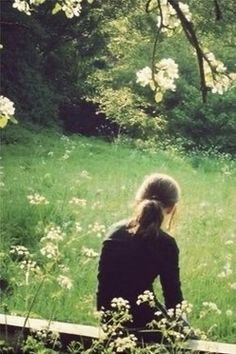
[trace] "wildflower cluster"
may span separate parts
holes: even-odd
[[[40,330],[31,330],[29,335],[27,337],[23,344],[22,348],[24,353],[45,353],[49,351],[51,352],[51,350],[45,348],[50,347],[59,350],[61,347],[60,337],[58,332],[52,331],[48,329],[42,329]],[[56,352],[53,349],[52,352]]]
[[[80,177],[87,179],[91,179],[91,177],[88,171],[86,170],[84,170],[80,173]]]
[[[73,197],[69,202],[69,204],[77,205],[79,206],[86,207],[87,203],[88,202],[84,199],[82,199],[75,197]]]
[[[71,289],[73,285],[71,279],[67,276],[63,275],[59,275],[57,278],[57,281],[58,283],[62,288],[70,290]]]
[[[220,61],[216,59],[213,53],[209,52],[208,51],[205,55],[204,66],[205,77],[207,86],[211,89],[212,93],[218,93],[222,95],[225,91],[227,91],[232,84],[235,84],[236,80],[236,73],[231,73],[227,74],[226,71],[227,69],[225,65]]]
[[[130,306],[128,300],[123,299],[122,297],[117,297],[119,298],[113,298],[111,302],[111,306],[113,310],[114,309],[121,311],[121,310],[125,310],[125,311],[130,309]]]
[[[203,308],[200,313],[200,318],[204,318],[208,313],[213,312],[219,315],[221,314],[221,310],[219,309],[215,303],[211,302],[203,302]]]
[[[83,246],[81,250],[81,254],[84,256],[88,258],[96,258],[98,255],[98,253],[91,248],[86,248],[88,247]]]
[[[78,222],[76,222],[75,225],[75,229],[77,233],[80,233],[82,230],[81,224]]]
[[[20,267],[21,269],[29,272],[29,271],[37,273],[41,272],[40,271],[40,269],[36,262],[31,259],[26,259],[28,260],[24,260],[20,263]]]
[[[219,278],[224,278],[230,276],[233,272],[231,267],[231,263],[232,255],[230,254],[229,253],[226,257],[226,262],[224,266],[223,265],[223,270],[218,275]]]
[[[142,293],[144,294],[139,295],[137,301],[136,300],[137,305],[140,305],[144,303],[148,303],[151,307],[154,307],[155,306],[154,295],[151,291],[147,290]]]
[[[196,335],[195,331],[189,326],[186,319],[186,315],[192,311],[192,305],[184,300],[174,308],[168,309],[165,314],[161,311],[157,311],[155,314],[155,318],[150,324],[151,328],[160,331],[163,337],[173,346],[177,346],[178,348],[182,346],[184,340],[189,337]]]
[[[45,228],[45,235],[42,239],[41,237],[41,242],[49,241],[53,242],[53,241],[57,242],[62,241],[65,235],[62,231],[61,227],[56,225],[51,225]]]
[[[106,229],[105,225],[100,224],[97,222],[93,223],[95,224],[89,224],[88,226],[90,234],[91,233],[95,233],[97,236],[98,237],[102,237],[104,234],[106,230]]]
[[[35,205],[45,205],[49,204],[48,200],[43,196],[38,193],[34,193],[33,195],[28,195],[27,198],[30,204]]]
[[[135,348],[137,344],[137,338],[132,334],[131,334],[124,337],[118,337],[109,343],[109,348],[111,348],[114,353],[123,353],[127,351],[127,350],[131,350]]]
[[[152,90],[155,91],[155,102],[159,102],[163,99],[163,94],[168,90],[175,91],[176,87],[174,81],[179,77],[178,70],[178,66],[173,59],[167,58],[160,61],[155,65],[154,72],[150,67],[146,67],[136,73],[137,77],[136,82],[140,84],[140,85],[144,87],[149,85]]]
[[[45,228],[45,235],[46,236],[42,237],[40,241],[43,247],[40,250],[41,254],[50,260],[58,258],[60,255],[58,244],[59,242],[63,240],[64,236],[64,234],[59,226],[51,225],[50,226]]]
[[[110,342],[115,342],[110,346],[116,349],[119,342],[121,347],[123,347],[121,343],[125,344],[125,342],[128,344],[131,338],[127,339],[127,342],[123,338],[126,337],[126,333],[124,329],[124,324],[132,320],[132,316],[130,314],[130,306],[128,301],[120,297],[118,298],[113,298],[111,302],[111,310],[104,310],[100,311],[102,323],[102,329],[104,333],[104,339],[109,338]],[[123,339],[120,343],[118,339],[118,338]]]
[[[171,36],[174,30],[181,27],[180,26],[181,24],[179,19],[174,8],[171,6],[167,0],[160,0],[160,13],[157,18],[157,25],[163,33],[164,31],[169,36]],[[189,9],[188,5],[181,2],[179,2],[179,7],[185,16],[188,21],[191,21],[192,17],[192,15]]]
[[[25,246],[19,245],[14,245],[16,246],[11,246],[10,254],[11,254],[17,257],[18,259],[18,256],[21,260],[22,258],[24,259],[29,257],[30,256],[30,252],[29,251]]]
[[[91,207],[92,211],[93,210],[101,209],[102,207],[102,206],[101,202],[97,201],[93,203]]]
[[[29,282],[30,273],[39,274],[40,274],[40,268],[37,263],[33,260],[33,256],[25,246],[19,245],[15,245],[17,246],[11,246],[10,252],[9,252],[15,259],[15,260],[19,262],[19,268],[24,271],[25,279],[25,284],[28,286]]]
[[[13,122],[17,122],[15,121],[14,121],[13,116],[15,112],[14,103],[6,97],[5,97],[1,95],[0,98],[0,128],[4,128],[7,125],[8,121],[8,120],[12,120]]]

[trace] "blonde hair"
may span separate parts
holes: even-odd
[[[146,177],[141,185],[137,191],[135,198],[135,208],[133,216],[128,223],[128,231],[134,234],[140,234],[144,236],[155,236],[159,234],[159,231],[164,218],[163,209],[168,208],[172,208],[179,201],[180,195],[180,188],[177,182],[171,177],[164,174],[156,173]]]

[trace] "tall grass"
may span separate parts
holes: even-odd
[[[95,323],[94,313],[95,309],[96,275],[98,257],[89,258],[84,255],[81,247],[85,246],[99,253],[104,235],[99,237],[95,222],[107,229],[112,223],[128,216],[131,212],[132,200],[137,187],[145,175],[157,171],[170,174],[178,180],[182,188],[182,198],[172,234],[176,237],[180,250],[180,261],[182,286],[185,298],[195,306],[190,319],[192,326],[207,330],[214,325],[210,337],[231,342],[235,341],[236,319],[235,287],[236,235],[235,213],[236,207],[236,175],[235,162],[229,156],[194,153],[188,156],[176,152],[170,147],[169,151],[154,150],[144,151],[132,145],[119,142],[108,143],[100,139],[77,136],[64,137],[60,132],[46,131],[31,131],[21,128],[11,128],[5,135],[1,155],[3,182],[1,186],[1,259],[2,279],[10,284],[3,292],[1,305],[7,306],[10,312],[21,314],[26,312],[38,285],[33,276],[26,285],[24,271],[19,269],[18,263],[9,253],[11,245],[24,245],[34,254],[40,266],[42,261],[39,250],[44,228],[51,224],[59,225],[65,233],[64,240],[61,246],[64,264],[70,268],[69,275],[73,282],[73,289],[61,291],[53,281],[46,281],[33,307],[33,315],[60,320],[81,323]],[[37,192],[50,202],[46,205],[32,205],[26,197]],[[204,307],[202,302],[214,302],[222,313],[213,311],[200,319],[200,313]],[[85,206],[71,203],[73,197],[87,201]],[[157,284],[156,290],[161,299],[160,288]],[[80,223],[81,231],[76,230],[76,223]]]

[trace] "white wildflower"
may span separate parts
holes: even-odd
[[[59,255],[59,251],[58,246],[52,243],[49,242],[45,244],[45,246],[40,249],[41,254],[49,259],[54,259],[58,257]]]
[[[10,254],[11,254],[22,257],[27,258],[31,255],[30,254],[29,250],[25,247],[21,245],[17,245],[15,246],[11,246]]]
[[[24,260],[20,262],[20,265],[19,265],[22,270],[30,271],[35,273],[39,273],[40,269],[36,262],[30,259],[26,260]]]
[[[94,233],[98,236],[96,237],[102,237],[106,231],[106,229],[105,225],[101,224],[97,222],[96,222],[93,224],[88,225],[89,231],[89,232]]]
[[[151,291],[147,290],[146,290],[142,293],[144,294],[139,295],[137,300],[136,303],[138,305],[145,303],[147,303],[152,307],[154,307],[155,306],[154,295]]]
[[[231,317],[233,315],[233,311],[231,309],[227,309],[229,310],[226,310],[226,315],[227,317]]]
[[[84,207],[87,205],[87,201],[85,199],[81,199],[76,197],[74,197],[69,201],[69,205],[70,204],[78,205]]]
[[[211,302],[203,302],[203,309],[200,313],[200,318],[202,318],[206,316],[209,312],[213,312],[219,315],[221,314],[221,310],[219,309],[215,303]]]
[[[129,352],[136,347],[137,338],[132,334],[129,335],[125,337],[119,337],[114,340],[110,342],[109,347],[112,349],[114,353],[123,353],[127,351],[128,350]]]
[[[60,275],[57,277],[57,281],[59,285],[63,288],[70,290],[72,287],[72,282],[70,278],[64,275]]]
[[[30,204],[35,205],[45,205],[49,204],[48,200],[43,196],[38,193],[34,193],[33,195],[28,195],[27,198]]]
[[[229,284],[229,285],[231,289],[235,289],[236,291],[236,283],[233,283]]]
[[[227,240],[225,243],[225,245],[231,245],[235,242],[232,240]]]
[[[53,225],[49,225],[51,226],[46,227],[44,233],[45,231],[45,236],[41,238],[41,242],[49,241],[52,242],[58,242],[63,240],[65,235],[62,231],[61,227],[59,226]]]
[[[88,171],[86,170],[84,170],[80,173],[80,177],[87,179],[91,179],[91,177]]]
[[[89,258],[96,258],[99,254],[91,248],[88,248],[83,246],[81,250],[82,255]]]
[[[81,224],[78,222],[75,223],[75,228],[77,233],[80,233],[82,230]]]
[[[116,297],[112,299],[111,303],[111,307],[114,309],[120,310],[125,309],[130,309],[129,301],[124,299],[125,298],[120,297],[116,298]]]

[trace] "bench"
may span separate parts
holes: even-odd
[[[101,329],[97,327],[93,326],[62,322],[56,321],[51,321],[49,328],[51,331],[55,331],[59,333],[63,344],[67,345],[73,340],[85,342],[90,343],[93,339],[97,339],[101,337],[102,333]],[[25,317],[20,316],[6,315],[0,314],[0,339],[3,340],[8,336],[14,339],[18,336],[24,325],[25,330],[29,332],[29,329],[39,330],[43,329],[48,328],[49,322],[43,319],[39,319],[29,318],[25,324]],[[236,344],[219,343],[217,342],[198,340],[187,340],[185,348],[194,352],[225,354],[236,354]]]

